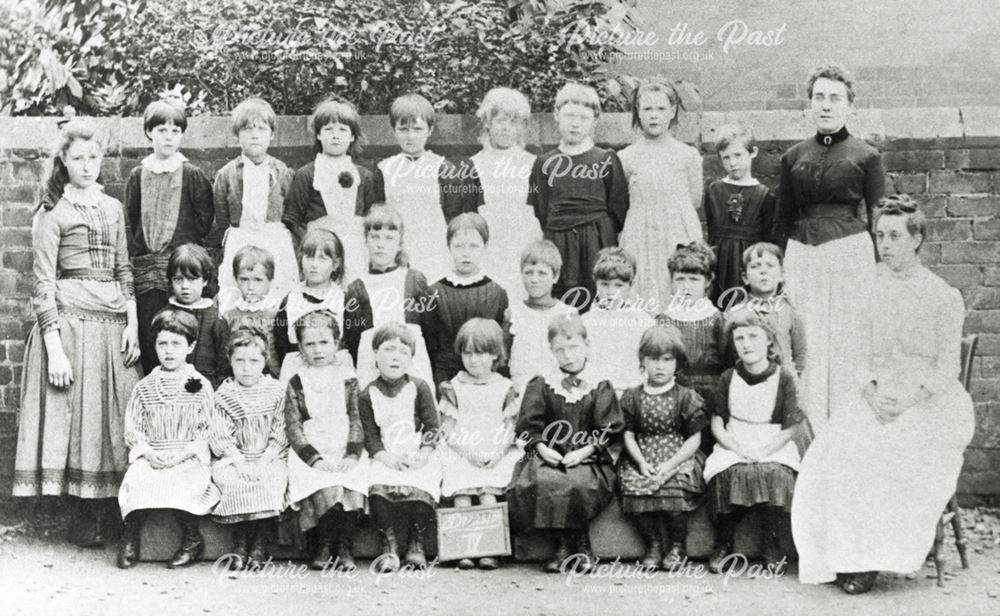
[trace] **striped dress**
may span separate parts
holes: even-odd
[[[287,440],[285,432],[284,408],[285,392],[276,379],[265,375],[255,386],[243,387],[233,377],[223,382],[215,394],[215,408],[210,427],[210,445],[217,458],[212,465],[212,478],[221,491],[221,499],[213,514],[215,520],[224,524],[276,517],[284,510],[288,476],[287,467]],[[248,480],[241,477],[235,465],[236,461],[244,461],[253,468],[257,479]]]
[[[219,500],[219,492],[211,477],[209,442],[209,423],[213,410],[213,395],[211,384],[189,364],[177,371],[169,372],[157,367],[135,387],[125,415],[124,437],[129,450],[129,467],[125,474],[119,494],[119,503],[123,518],[134,510],[167,508],[181,510],[197,515],[208,514]],[[156,454],[163,458],[178,456],[186,452],[197,454],[173,466],[156,469],[149,463],[149,455]]]

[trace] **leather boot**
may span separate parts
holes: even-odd
[[[182,542],[180,547],[169,562],[167,568],[174,569],[188,566],[196,561],[204,551],[204,540],[198,528],[199,516],[183,511],[178,510],[175,515],[182,529]]]
[[[275,533],[274,523],[274,519],[265,519],[251,522],[252,536],[248,558],[248,566],[254,568],[262,566],[270,557],[270,547],[272,539]]]
[[[577,567],[578,572],[584,574],[591,572],[596,567],[597,561],[590,544],[589,527],[576,531],[576,550],[580,557],[579,563]]]
[[[765,506],[763,513],[764,526],[763,531],[763,558],[765,566],[771,571],[777,574],[783,574],[787,559],[781,547],[779,537],[781,530],[781,521],[785,514],[780,508],[776,507]]]
[[[667,524],[670,541],[670,548],[668,552],[664,557],[661,564],[662,568],[667,571],[676,571],[685,565],[687,558],[686,548],[687,530],[687,515],[682,512],[674,512],[667,515]]]
[[[80,547],[89,548],[104,548],[105,542],[104,530],[106,499],[79,499],[78,516],[75,524],[76,532],[74,543]]]
[[[139,511],[130,513],[123,521],[122,528],[122,534],[117,559],[117,566],[122,569],[129,569],[137,562],[139,555],[141,523]]]
[[[314,537],[315,541],[312,558],[308,565],[311,570],[323,570],[333,562],[332,550],[334,527],[332,519],[334,512],[327,512],[320,520],[315,530]]]
[[[244,569],[248,564],[248,529],[245,523],[236,523],[233,528],[233,539],[232,558],[229,563],[229,570],[238,571]]]
[[[716,521],[717,529],[716,542],[709,559],[708,568],[711,573],[721,573],[727,562],[727,558],[732,552],[736,526],[742,516],[740,513],[733,513],[719,514]]]
[[[357,512],[352,511],[350,512],[341,512],[338,517],[338,527],[335,544],[336,550],[335,569],[343,571],[355,571],[357,567],[352,554],[352,543],[355,529],[357,524],[358,516]]]
[[[409,544],[405,559],[406,564],[419,569],[424,569],[427,565],[423,541],[423,536],[424,526],[418,521],[415,520],[411,522],[409,537]]]
[[[543,571],[550,573],[559,573],[564,561],[569,558],[569,552],[567,531],[560,529],[555,529],[551,532],[555,543],[555,550],[552,557],[543,567]]]
[[[654,514],[646,513],[635,515],[635,524],[645,545],[646,551],[644,556],[641,562],[641,566],[649,570],[654,570],[658,568],[663,557],[662,542],[658,517]]]
[[[379,530],[382,544],[382,554],[377,558],[378,564],[377,568],[379,573],[389,573],[397,571],[400,567],[399,550],[398,541],[395,532],[395,528],[391,524]]]

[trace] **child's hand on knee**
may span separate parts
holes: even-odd
[[[558,466],[563,462],[564,458],[563,456],[553,449],[542,443],[539,443],[536,448],[536,452],[543,462],[551,466]]]
[[[405,470],[406,467],[403,460],[399,457],[386,451],[381,451],[375,455],[375,459],[387,467],[394,470]]]
[[[313,468],[325,472],[338,472],[338,466],[330,462],[325,459],[321,458],[313,464]]]
[[[337,472],[347,472],[351,470],[357,464],[359,460],[358,456],[350,455],[351,456],[346,456],[339,461],[335,468]]]

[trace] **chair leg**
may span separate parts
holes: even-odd
[[[939,518],[936,526],[936,530],[932,553],[936,572],[937,586],[943,587],[943,577],[944,561],[942,553],[945,531],[943,520]]]
[[[957,498],[953,495],[948,504],[947,508],[953,515],[951,522],[952,528],[955,538],[956,547],[960,557],[962,569],[969,568],[967,552],[967,540],[964,534],[960,512],[957,502]]]

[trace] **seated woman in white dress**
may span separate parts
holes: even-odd
[[[792,528],[799,555],[799,578],[804,584],[835,581],[850,595],[870,591],[879,571],[912,572],[921,567],[933,542],[938,518],[954,492],[963,461],[963,452],[974,434],[973,402],[959,381],[961,337],[965,310],[960,293],[921,265],[917,253],[925,237],[925,219],[908,196],[898,195],[884,199],[876,215],[876,238],[882,261],[877,267],[867,330],[857,334],[871,337],[872,352],[866,374],[857,382],[853,412],[832,417],[829,427],[812,444],[802,463],[792,508]]]

